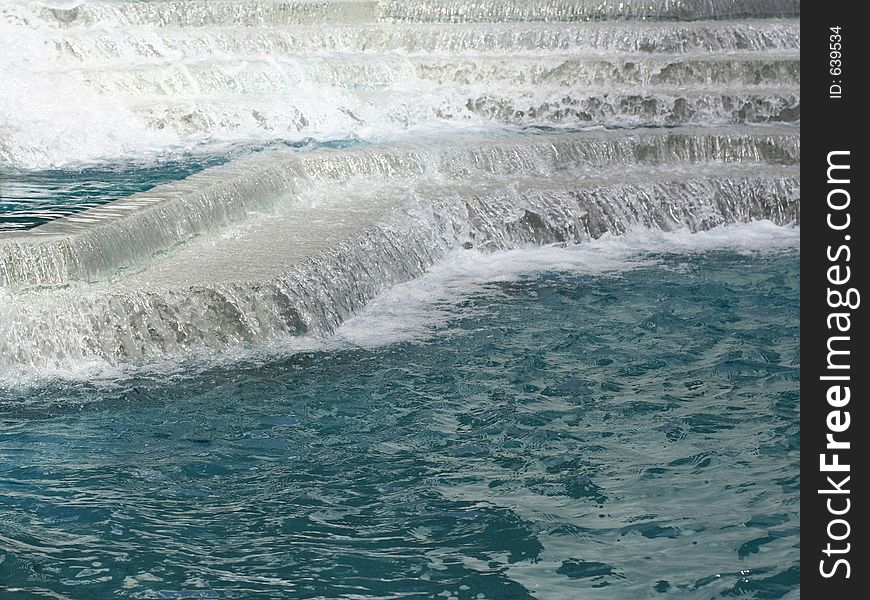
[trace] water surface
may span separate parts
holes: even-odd
[[[464,297],[441,304],[426,336],[384,345],[305,352],[204,369],[182,376],[149,375],[148,369],[109,383],[49,381],[0,391],[0,579],[6,598],[240,598],[253,596],[307,598],[626,598],[797,597],[799,566],[799,254],[794,250],[760,253],[718,251],[649,255],[635,268],[612,273],[547,272],[480,285]]]

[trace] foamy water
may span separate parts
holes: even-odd
[[[427,598],[536,600],[799,596],[800,22],[797,0],[10,0],[0,4],[0,503],[0,587],[17,597],[94,598]]]
[[[436,262],[419,278],[393,286],[374,298],[354,316],[341,324],[335,331],[314,336],[291,335],[217,352],[202,348],[169,355],[155,356],[129,364],[108,360],[83,359],[24,367],[7,364],[0,374],[0,384],[8,389],[37,385],[48,380],[97,381],[109,389],[132,377],[191,377],[216,367],[230,368],[273,361],[304,352],[338,351],[356,348],[376,348],[404,342],[430,343],[442,336],[461,335],[462,331],[453,329],[450,324],[464,313],[462,305],[466,298],[490,291],[494,284],[524,280],[538,273],[550,273],[618,277],[623,271],[659,265],[662,255],[682,256],[687,264],[708,252],[729,251],[761,256],[799,248],[800,228],[792,225],[777,225],[769,221],[756,221],[751,223],[720,226],[697,234],[687,229],[670,232],[636,229],[622,235],[607,234],[596,240],[577,245],[550,245],[484,253],[476,250],[454,249]],[[7,295],[5,317],[10,318],[16,299]]]
[[[779,1],[732,3],[627,2],[612,6],[593,2],[483,3],[471,10],[459,3],[297,2],[76,2],[51,4],[15,1],[0,6],[0,69],[4,74],[0,112],[0,167],[51,168],[124,160],[145,160],[191,152],[212,153],[230,144],[352,137],[383,139],[411,130],[453,126],[489,129],[505,126],[546,125],[556,127],[657,124],[795,122],[799,117],[799,26],[796,19],[745,20],[746,15],[791,16],[797,9],[797,2]]]

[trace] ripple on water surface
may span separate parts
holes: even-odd
[[[648,264],[615,275],[541,274],[485,286],[449,307],[454,315],[429,340],[365,349],[303,353],[257,365],[217,368],[173,381],[137,376],[106,389],[86,383],[45,383],[26,392],[0,392],[0,578],[11,599],[52,593],[71,598],[120,597],[142,598],[339,597],[565,598],[730,597],[776,598],[797,595],[799,526],[799,286],[798,253],[790,249],[761,255],[719,251],[690,255],[663,254]]]
[[[152,188],[160,184],[181,180],[204,169],[226,163],[236,157],[270,148],[292,147],[300,149],[327,148],[342,148],[358,144],[357,140],[338,139],[321,142],[305,139],[297,142],[264,144],[241,144],[224,148],[222,154],[201,149],[198,153],[181,156],[171,154],[136,163],[110,163],[62,169],[36,170],[11,169],[0,164],[0,232],[21,232],[53,220],[78,213]]]

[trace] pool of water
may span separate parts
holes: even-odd
[[[226,149],[222,153],[204,152],[196,155],[168,156],[158,160],[138,163],[98,164],[77,168],[42,170],[11,169],[0,164],[0,232],[24,231],[48,222],[148,190],[159,184],[180,180],[206,168],[223,164],[242,155],[270,148],[291,147],[302,149],[328,148],[345,148],[360,144],[358,139],[341,139],[318,142],[308,139],[296,142],[264,144],[248,144]]]
[[[20,171],[0,171],[0,232],[26,230],[58,218],[86,210],[151,188],[158,184],[183,178],[208,166],[219,164],[226,160],[214,159],[180,161],[157,166],[115,165],[74,170]]]
[[[426,335],[384,344],[292,353],[169,375],[142,370],[107,383],[48,380],[0,390],[0,585],[4,598],[457,598],[461,599],[718,597],[795,598],[799,593],[799,252],[793,249],[757,254],[728,250],[650,255],[631,269],[595,274],[553,271],[479,284],[474,290],[439,305]]]

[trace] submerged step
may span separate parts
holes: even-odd
[[[754,20],[733,22],[589,23],[578,24],[542,23],[413,24],[320,25],[308,27],[251,29],[242,27],[131,29],[107,32],[101,29],[73,29],[50,33],[45,41],[30,51],[30,56],[46,54],[52,61],[48,67],[64,64],[110,65],[150,64],[187,59],[225,58],[243,60],[250,57],[350,53],[418,55],[429,57],[448,54],[473,55],[528,54],[538,56],[556,53],[587,53],[686,54],[716,52],[774,52],[800,49],[800,21],[793,20]]]
[[[247,218],[252,213],[268,210],[281,203],[292,203],[299,191],[325,182],[344,181],[354,177],[369,177],[377,181],[417,182],[426,180],[466,182],[471,187],[491,181],[572,172],[579,178],[592,176],[603,168],[641,164],[661,165],[663,169],[713,161],[794,164],[800,160],[800,140],[797,131],[779,128],[719,130],[687,129],[525,135],[513,140],[470,136],[458,141],[431,140],[339,150],[322,149],[305,153],[290,149],[259,154],[200,172],[178,182],[160,185],[150,190],[46,224],[23,233],[0,233],[0,286],[12,288],[63,284],[74,281],[92,281],[114,276],[121,269],[132,268],[195,237]]]
[[[722,224],[766,218],[782,225],[800,220],[800,186],[795,167],[741,168],[742,175],[694,173],[672,179],[661,176],[638,182],[601,184],[579,181],[572,185],[566,183],[475,192],[474,187],[454,188],[445,194],[421,194],[394,207],[366,208],[366,203],[347,199],[334,205],[289,208],[285,215],[287,228],[275,227],[270,240],[268,227],[247,233],[250,242],[264,246],[270,258],[280,253],[281,244],[305,243],[308,251],[292,254],[279,272],[263,279],[237,272],[235,278],[222,277],[221,269],[244,267],[249,261],[230,251],[235,242],[230,238],[210,244],[207,240],[140,273],[116,282],[57,290],[6,294],[0,315],[0,370],[96,360],[113,362],[183,351],[196,348],[217,350],[295,335],[328,333],[392,285],[417,277],[448,252],[462,248],[500,249],[539,244],[582,242],[609,233],[618,234],[635,227],[698,231]]]
[[[291,95],[303,85],[323,85],[352,90],[387,88],[425,87],[429,83],[453,86],[493,86],[505,94],[510,87],[547,86],[551,88],[644,86],[678,86],[693,87],[719,85],[726,89],[754,86],[786,86],[796,90],[800,84],[800,59],[797,53],[760,56],[750,54],[706,57],[648,57],[641,55],[624,55],[605,58],[599,56],[479,57],[426,58],[390,56],[354,56],[287,58],[246,61],[242,70],[237,60],[187,62],[141,68],[72,70],[67,69],[60,73],[46,73],[46,77],[77,79],[100,94],[116,96],[144,96],[157,102],[162,96],[206,99],[210,96],[282,94]]]
[[[345,179],[326,179],[299,192],[293,201],[212,236],[201,237],[162,260],[155,261],[124,279],[125,286],[159,289],[269,280],[283,275],[289,269],[349,241],[371,227],[398,226],[412,214],[441,223],[449,217],[454,226],[447,228],[467,247],[485,250],[508,249],[522,244],[581,243],[608,233],[618,235],[637,227],[666,230],[685,228],[696,231],[722,224],[764,219],[782,224],[800,221],[798,200],[765,187],[772,181],[796,180],[800,171],[796,165],[696,163],[687,168],[675,165],[662,169],[648,164],[591,169],[587,172],[566,170],[513,177],[455,179],[438,177],[382,179],[362,174]],[[706,191],[693,198],[694,190],[706,190],[705,182],[741,182],[748,179],[759,182],[765,199],[744,191],[743,199],[733,190],[721,192],[714,206]],[[654,194],[655,202],[638,190],[672,190],[674,198]]]

